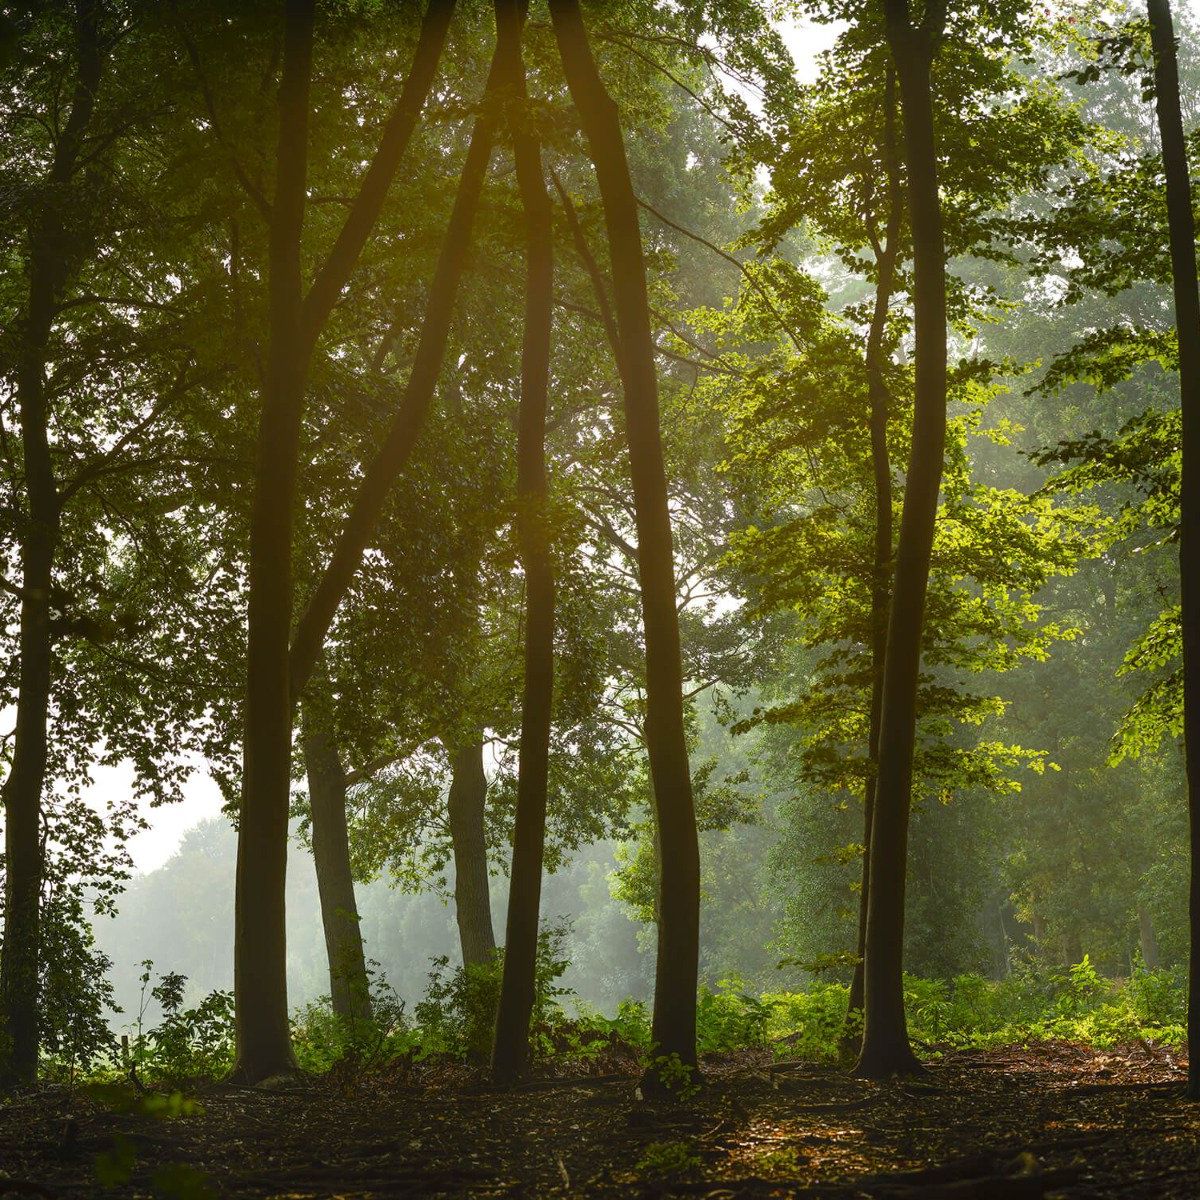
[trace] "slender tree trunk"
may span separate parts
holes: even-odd
[[[0,962],[0,1084],[28,1084],[36,1079],[39,1049],[40,905],[44,865],[42,801],[46,780],[52,665],[50,599],[54,564],[60,538],[60,500],[50,448],[46,379],[50,335],[57,304],[68,275],[62,215],[84,137],[92,119],[102,68],[98,29],[100,5],[93,0],[79,0],[75,9],[77,67],[71,109],[55,150],[40,211],[29,228],[28,302],[19,333],[16,392],[20,413],[26,510],[20,534],[21,582],[18,695],[12,765],[3,789],[5,820],[5,884],[4,937]]]
[[[288,1023],[286,977],[285,894],[293,703],[308,675],[293,681],[288,668],[293,605],[292,549],[300,431],[309,362],[315,343],[375,224],[431,84],[453,6],[446,0],[435,0],[427,9],[414,63],[342,229],[307,297],[302,291],[301,250],[306,191],[314,0],[284,0],[283,61],[280,88],[275,194],[270,204],[268,237],[269,345],[263,389],[250,532],[247,671],[235,910],[235,1006],[238,1051],[232,1077],[249,1083],[294,1070]]]
[[[262,400],[250,535],[247,665],[243,778],[236,875],[235,932],[235,1000],[237,1056],[233,1077],[250,1083],[294,1069],[289,1030],[286,977],[285,891],[293,710],[288,675],[288,644],[292,612],[292,548],[300,427],[310,347],[301,336],[302,287],[300,254],[306,189],[308,118],[315,0],[285,0],[283,67],[280,87],[276,185],[269,232],[269,352]]]
[[[490,963],[495,956],[496,946],[492,920],[485,820],[488,783],[484,767],[483,742],[478,740],[467,747],[451,752],[451,781],[448,798],[448,820],[452,843],[455,872],[455,904],[463,963],[468,967]]]
[[[893,542],[893,501],[891,467],[887,439],[890,399],[886,378],[883,345],[895,279],[895,266],[903,209],[903,197],[895,151],[896,96],[894,71],[889,67],[886,76],[884,154],[888,180],[888,209],[884,239],[876,248],[877,279],[873,311],[864,354],[870,403],[869,419],[875,512],[871,591],[871,686],[868,740],[868,772],[864,795],[863,851],[856,964],[850,991],[847,1026],[849,1034],[858,1042],[863,1008],[866,936],[870,883],[870,851],[877,779],[883,679],[890,601]]]
[[[910,24],[907,0],[885,0],[888,36],[899,81],[904,125],[910,221],[914,248],[914,296],[916,373],[913,436],[897,552],[885,660],[880,726],[878,774],[872,827],[864,983],[865,1019],[863,1045],[856,1068],[858,1075],[877,1078],[919,1069],[907,1038],[902,979],[905,883],[917,698],[925,602],[944,454],[946,422],[946,341],[945,254],[938,188],[930,69],[944,14],[937,4],[926,5],[923,25]]]
[[[550,0],[550,11],[568,86],[591,150],[604,208],[612,266],[614,301],[622,350],[619,365],[624,387],[626,424],[637,530],[647,677],[646,735],[660,840],[660,907],[652,1036],[659,1055],[677,1055],[684,1065],[696,1063],[696,995],[699,949],[699,851],[683,715],[681,658],[668,492],[662,453],[656,377],[637,204],[631,180],[617,109],[598,74],[577,0]]]
[[[306,702],[302,723],[302,737],[311,813],[311,838],[329,970],[331,1002],[334,1013],[343,1018],[369,1020],[372,1014],[370,991],[349,852],[347,824],[347,776],[335,741],[323,723],[323,713],[311,713]]]
[[[545,443],[550,363],[553,295],[553,252],[551,204],[543,172],[540,144],[530,128],[521,40],[525,6],[520,0],[496,0],[496,15],[516,172],[525,219],[526,295],[517,455],[518,529],[519,553],[525,580],[525,615],[524,676],[517,799],[503,971],[492,1057],[493,1077],[502,1082],[512,1081],[527,1069],[529,1024],[535,999],[535,974],[547,801],[549,749],[552,716],[555,589],[550,551]]]
[[[1158,971],[1161,966],[1158,944],[1152,919],[1149,910],[1143,905],[1138,905],[1137,912],[1139,931],[1139,944],[1144,965],[1148,971]]]
[[[1183,666],[1184,745],[1186,763],[1191,859],[1189,919],[1190,949],[1188,1004],[1189,1097],[1200,1098],[1200,305],[1195,252],[1196,237],[1185,140],[1183,134],[1175,40],[1169,0],[1147,0],[1155,65],[1155,93],[1165,176],[1179,360],[1182,427],[1182,472],[1180,498],[1180,553]]]

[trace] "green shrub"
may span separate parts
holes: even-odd
[[[698,997],[697,1024],[697,1040],[700,1053],[718,1053],[765,1045],[772,1004],[766,997],[756,997],[747,991],[745,981],[736,978],[720,981],[716,992],[702,985]]]
[[[645,1148],[642,1156],[637,1165],[638,1172],[649,1179],[665,1179],[676,1178],[690,1174],[699,1169],[702,1161],[689,1142],[651,1142]]]
[[[193,1006],[184,1007],[187,976],[172,972],[164,973],[152,986],[153,962],[147,959],[143,964],[137,1031],[132,1043],[122,1045],[120,1065],[123,1071],[134,1070],[148,1081],[173,1084],[225,1074],[232,1066],[235,1042],[233,994],[219,990],[210,993]],[[147,1030],[143,1024],[151,998],[162,1010],[162,1023]]]

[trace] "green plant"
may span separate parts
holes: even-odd
[[[765,1045],[772,1007],[771,999],[753,996],[742,979],[733,978],[719,981],[717,991],[702,986],[698,995],[697,1024],[698,1049],[702,1053],[728,1052],[748,1047]]]
[[[129,1047],[122,1046],[122,1068],[139,1073],[149,1080],[176,1082],[218,1076],[232,1065],[234,1047],[233,993],[214,990],[192,1007],[184,1007],[187,978],[183,975],[169,972],[160,976],[158,983],[151,986],[153,961],[143,962],[142,985],[135,1039]],[[150,1000],[157,1002],[163,1014],[161,1024],[145,1030],[145,1017]]]
[[[346,1018],[334,1013],[328,997],[304,1007],[292,1021],[293,1044],[298,1066],[306,1071],[321,1075],[337,1068],[345,1076],[355,1077],[389,1062],[420,1057],[422,1050],[419,1032],[407,1018],[405,1002],[397,995],[375,963],[371,963],[368,970],[371,999],[371,1018]]]
[[[701,1160],[691,1144],[686,1142],[651,1142],[645,1148],[636,1168],[640,1174],[652,1179],[675,1178],[693,1173],[702,1165]]]
[[[653,1056],[648,1063],[648,1069],[661,1087],[678,1100],[687,1100],[697,1094],[700,1089],[695,1070],[691,1065],[683,1062],[676,1052],[670,1054]]]

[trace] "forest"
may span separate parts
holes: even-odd
[[[1200,196],[1200,2],[1114,0],[0,0],[0,1196],[151,1197],[1140,1197],[1200,1195]]]

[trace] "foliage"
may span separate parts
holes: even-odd
[[[655,1141],[647,1144],[636,1166],[637,1171],[645,1177],[654,1180],[680,1178],[692,1174],[701,1167],[702,1162],[692,1143],[682,1141],[670,1142]]]
[[[141,977],[142,992],[137,1021],[137,1031],[131,1043],[121,1048],[121,1069],[141,1074],[149,1081],[175,1083],[222,1076],[232,1065],[234,1045],[233,995],[226,991],[213,991],[193,1006],[184,1006],[187,977],[177,973],[166,972],[152,985],[154,962],[145,960]],[[151,1000],[161,1009],[162,1022],[146,1030],[142,1027]]]

